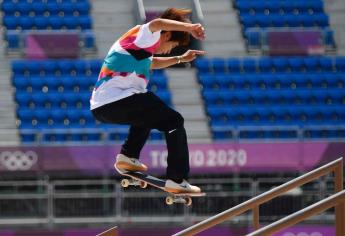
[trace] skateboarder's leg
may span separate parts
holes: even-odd
[[[130,125],[129,133],[125,142],[123,145],[120,153],[125,155],[129,157],[139,159],[140,153],[149,135],[150,131],[150,129],[145,127],[132,125],[131,127]]]

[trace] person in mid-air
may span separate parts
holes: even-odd
[[[189,156],[186,132],[184,126],[184,120],[181,114],[171,108],[152,92],[147,91],[150,74],[150,70],[164,68],[184,62],[189,62],[205,52],[196,50],[189,50],[180,56],[168,57],[154,57],[154,54],[169,54],[173,48],[182,45],[189,45],[190,35],[202,41],[205,37],[203,25],[190,23],[188,16],[192,11],[184,9],[169,8],[160,15],[160,17],[142,25],[138,25],[132,28],[115,42],[110,49],[104,61],[90,101],[92,113],[96,119],[102,122],[130,125],[129,133],[120,153],[116,158],[115,167],[120,173],[127,170],[134,171],[147,171],[148,167],[139,161],[140,152],[148,137],[151,129],[157,129],[165,134],[168,151],[166,181],[165,189],[170,192],[178,193],[185,192],[201,192],[200,188],[188,183],[189,167]]]

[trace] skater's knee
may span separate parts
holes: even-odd
[[[175,126],[174,128],[176,128],[183,127],[184,123],[184,119],[182,115],[178,112],[175,112],[174,117],[172,123],[176,125]]]

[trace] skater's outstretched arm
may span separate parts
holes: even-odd
[[[199,55],[204,55],[205,53],[205,51],[195,50],[189,50],[180,56],[168,57],[154,57],[152,61],[151,68],[152,69],[160,69],[164,68],[177,64],[184,62],[189,62],[193,60]]]
[[[194,24],[190,23],[175,21],[176,20],[163,19],[160,18],[152,20],[149,24],[149,28],[151,32],[154,32],[162,30],[163,31],[182,31],[190,33],[194,38],[201,40],[205,39],[205,30],[203,26],[199,23]]]

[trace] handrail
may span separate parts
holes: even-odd
[[[101,233],[96,235],[97,236],[116,236],[118,235],[118,231],[116,226],[114,227],[109,229]]]
[[[301,176],[264,193],[238,205],[214,216],[184,230],[173,235],[176,236],[185,236],[194,235],[205,230],[223,222],[233,217],[243,213],[249,210],[254,210],[253,219],[254,228],[257,229],[259,228],[259,206],[264,203],[294,188],[302,185],[320,177],[334,171],[335,173],[335,191],[340,192],[343,188],[343,158],[340,158],[327,164]],[[345,234],[344,226],[339,218],[345,219],[345,212],[344,206],[337,208],[336,213],[337,223],[337,231],[343,231]]]
[[[345,201],[345,190],[339,192],[308,207],[286,217],[249,234],[246,235],[249,236],[265,236],[287,227],[295,224],[298,223],[306,218],[322,212],[332,207],[333,207],[342,201]]]

